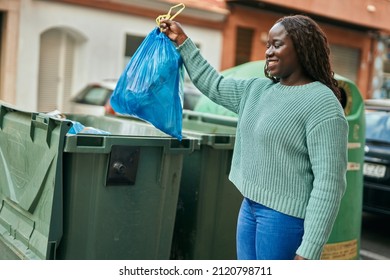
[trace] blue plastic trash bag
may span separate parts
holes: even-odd
[[[67,134],[80,134],[78,133],[87,134],[98,134],[109,135],[112,133],[103,130],[92,127],[87,127],[77,121],[74,121],[67,119],[66,115],[65,115],[58,110],[55,110],[44,114],[48,115],[57,119],[66,120],[71,121],[72,125]]]
[[[80,134],[78,133],[87,134],[98,134],[109,135],[112,133],[103,130],[91,127],[86,127],[82,124],[79,122],[75,121],[71,121],[73,125],[72,126],[68,132],[68,134]]]
[[[182,106],[183,78],[184,73],[182,60],[174,45],[166,35],[160,32],[159,28],[155,28],[144,40],[130,60],[124,71],[120,77],[110,100],[112,108],[118,113],[132,115],[150,123],[160,130],[180,140],[182,139]]]

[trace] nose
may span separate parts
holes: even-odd
[[[265,56],[267,57],[271,57],[274,53],[274,50],[272,46],[271,46],[267,48],[265,52]]]

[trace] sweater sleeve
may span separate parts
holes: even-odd
[[[341,117],[335,117],[319,124],[310,132],[307,138],[307,142],[310,160],[312,164],[312,171],[314,176],[313,187],[306,210],[304,226],[304,233],[302,242],[296,254],[309,259],[320,259],[321,254],[323,247],[327,242],[332,230],[346,186],[347,155],[348,133],[348,124],[345,118]]]
[[[228,78],[225,78],[219,73],[204,59],[199,50],[189,37],[185,42],[177,48],[180,53],[187,71],[194,85],[204,94],[214,102],[236,113],[238,113],[240,107],[240,103],[246,92],[249,92],[246,89],[254,79],[244,80]]]

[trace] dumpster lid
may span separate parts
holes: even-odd
[[[200,145],[206,145],[216,149],[233,149],[235,141],[236,130],[237,124],[237,117],[221,116],[209,113],[191,111],[187,110],[183,110],[183,136],[191,137],[196,138],[200,140]]]
[[[71,122],[55,119],[43,114],[20,111],[7,104],[0,102],[0,235],[0,240],[14,252],[17,257],[24,259],[51,259],[55,249],[61,238],[62,232],[62,200],[61,195],[62,177],[62,153],[65,135],[71,126]]]

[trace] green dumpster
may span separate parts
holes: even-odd
[[[231,118],[196,112],[186,111],[183,115],[183,135],[199,139],[199,147],[192,153],[184,156],[183,168],[172,246],[171,259],[184,259],[188,260],[211,259],[236,259],[236,244],[235,237],[237,216],[242,200],[242,196],[233,184],[228,179],[232,157],[237,122],[236,118]]]
[[[193,151],[196,141],[191,139],[185,139],[181,142],[160,132],[151,126],[140,122],[132,122],[113,117],[77,116],[66,116],[73,121],[78,121],[84,125],[108,131],[111,135],[81,134],[71,135],[67,133],[72,125],[72,121],[50,117],[47,114],[24,112],[0,103],[0,259],[169,259],[184,155]]]
[[[339,212],[330,237],[325,247],[321,257],[323,259],[360,259],[360,246],[363,192],[363,165],[364,161],[365,129],[364,106],[363,99],[356,85],[351,81],[340,76],[336,75],[336,77],[345,97],[346,103],[344,109],[349,124],[348,147],[347,188],[342,201]]]
[[[325,247],[321,259],[359,259],[362,210],[363,182],[363,176],[362,171],[364,159],[365,130],[364,107],[363,99],[356,85],[351,81],[339,75],[335,75],[344,96],[344,111],[349,124],[348,162],[347,179],[347,189],[342,201],[337,219],[330,237]],[[247,63],[228,69],[222,72],[224,76],[228,77],[243,78],[264,77],[263,69],[265,61],[261,60]],[[234,116],[235,114],[228,110],[214,103],[204,96],[202,96],[195,107],[194,111],[227,116]]]

